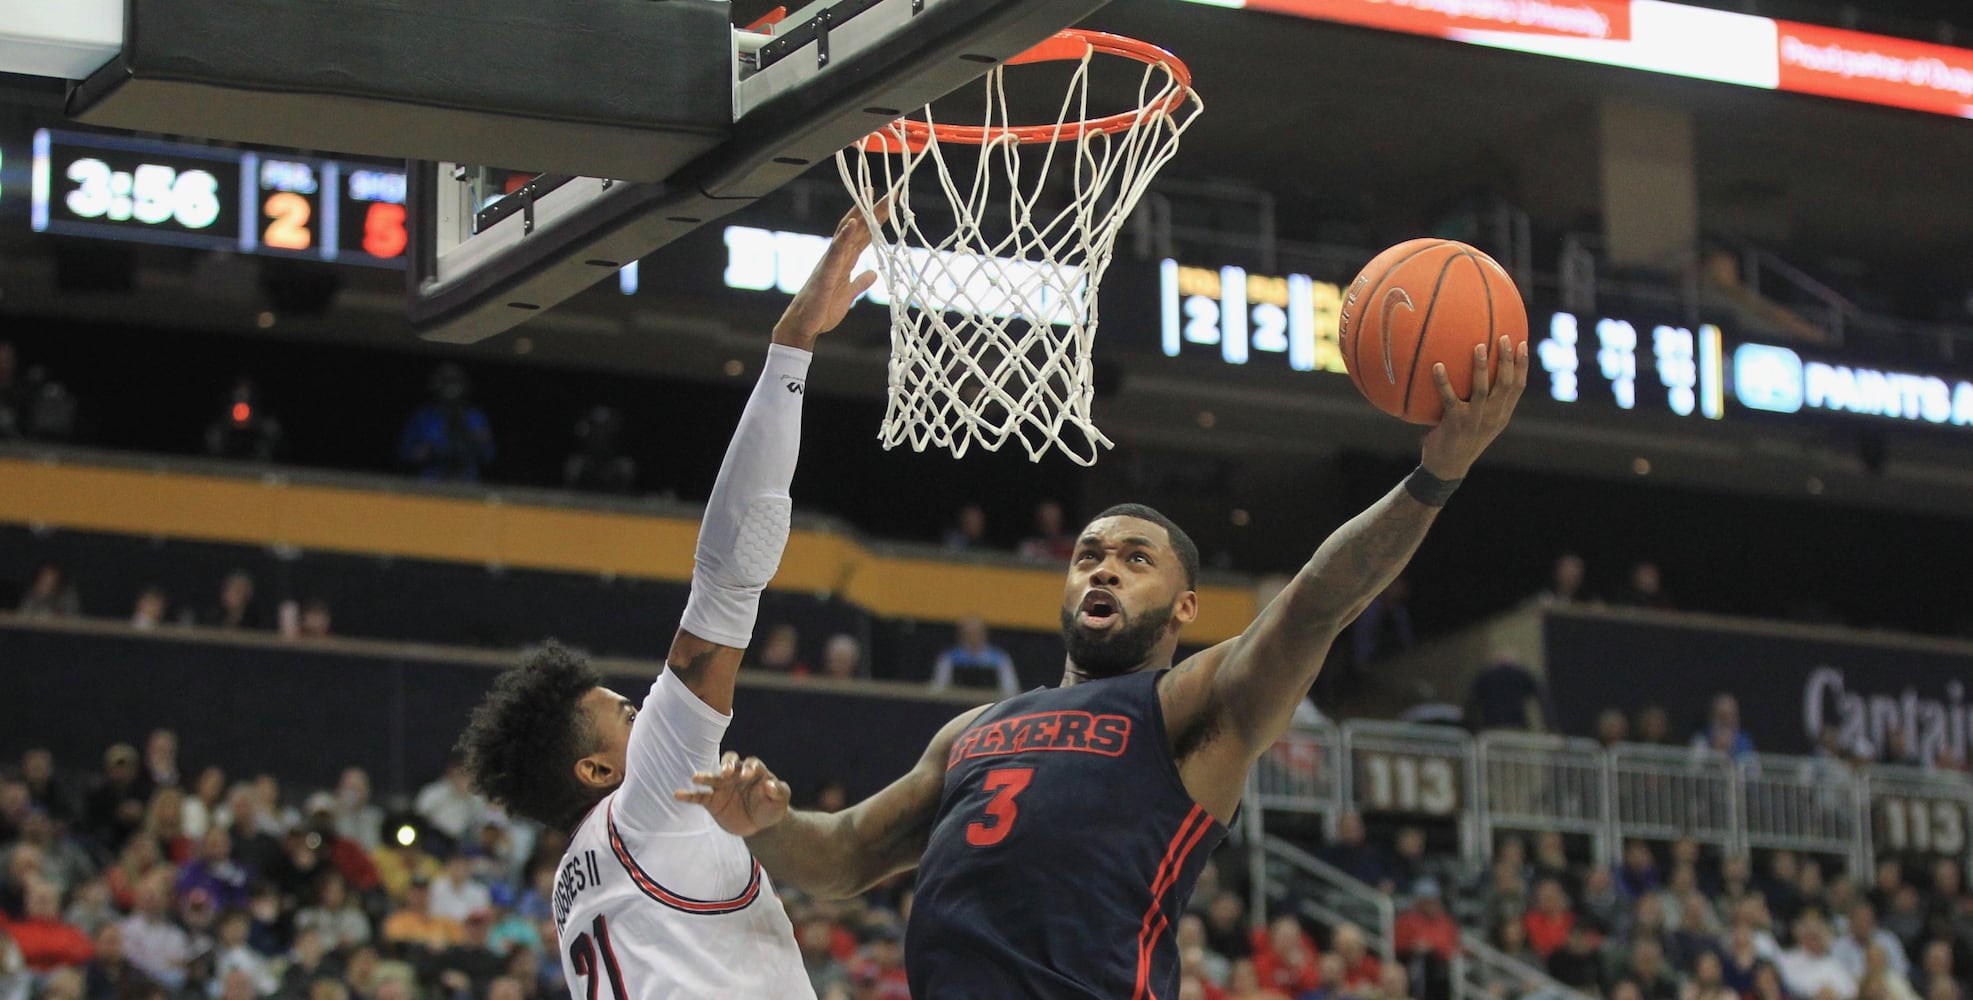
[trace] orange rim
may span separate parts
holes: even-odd
[[[1142,108],[1095,119],[1046,125],[986,127],[930,123],[902,117],[892,127],[874,132],[856,144],[863,152],[921,152],[933,141],[986,146],[1008,141],[1026,145],[1080,139],[1088,135],[1125,132],[1153,113],[1174,114],[1183,106],[1191,92],[1190,70],[1176,56],[1159,46],[1115,34],[1079,29],[1065,29],[1029,50],[1003,63],[1009,66],[1061,61],[1080,61],[1091,53],[1123,57],[1164,68],[1176,83],[1169,97]]]

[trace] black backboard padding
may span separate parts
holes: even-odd
[[[126,44],[120,56],[69,93],[68,114],[90,124],[298,148],[408,159],[441,160],[632,180],[661,180],[727,139],[732,131],[732,63],[729,3],[721,0],[259,0],[128,0]]]
[[[555,305],[613,273],[581,262],[636,260],[792,181],[817,163],[887,122],[862,110],[871,106],[907,108],[926,104],[981,76],[989,66],[961,56],[1009,58],[1107,5],[1106,0],[972,0],[927,8],[907,36],[837,65],[832,77],[782,95],[744,118],[731,141],[699,158],[662,184],[625,184],[553,228],[536,234],[496,263],[435,293],[421,286],[436,269],[428,218],[413,230],[410,312],[423,337],[446,342],[475,342],[508,330],[539,309]],[[415,166],[411,182],[414,217],[431,214],[418,200],[430,189],[430,164]]]

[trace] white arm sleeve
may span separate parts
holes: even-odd
[[[672,798],[672,791],[692,788],[691,776],[696,772],[716,769],[720,745],[732,716],[720,713],[696,696],[673,670],[665,669],[653,684],[633,724],[627,748],[625,780],[614,800],[613,816],[622,828],[644,834],[694,831],[711,822],[710,814],[696,804],[678,802]]]
[[[750,642],[762,590],[775,573],[787,541],[791,508],[789,490],[799,451],[801,414],[811,352],[774,344],[733,437],[707,505],[697,545],[690,596],[680,625],[695,636],[731,648],[745,648]],[[710,815],[697,805],[676,803],[671,792],[692,787],[692,773],[716,768],[720,743],[731,718],[707,705],[668,667],[653,684],[629,736],[625,779],[614,805],[618,824],[646,834],[698,829],[711,822]]]
[[[750,642],[757,615],[759,596],[776,571],[787,542],[792,503],[788,492],[799,454],[802,405],[811,353],[774,344],[726,454],[703,519],[697,545],[690,595],[681,623],[686,632],[725,647],[745,648]]]

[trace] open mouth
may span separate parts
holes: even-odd
[[[1110,592],[1099,590],[1092,590],[1085,595],[1078,609],[1078,619],[1083,626],[1094,629],[1104,629],[1118,623],[1122,617],[1120,603]]]

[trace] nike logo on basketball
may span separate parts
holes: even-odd
[[[1396,385],[1396,381],[1392,353],[1392,338],[1391,323],[1395,309],[1401,306],[1407,310],[1415,312],[1415,306],[1405,289],[1394,287],[1387,292],[1383,300],[1381,319],[1382,351],[1385,371],[1389,384]]]

